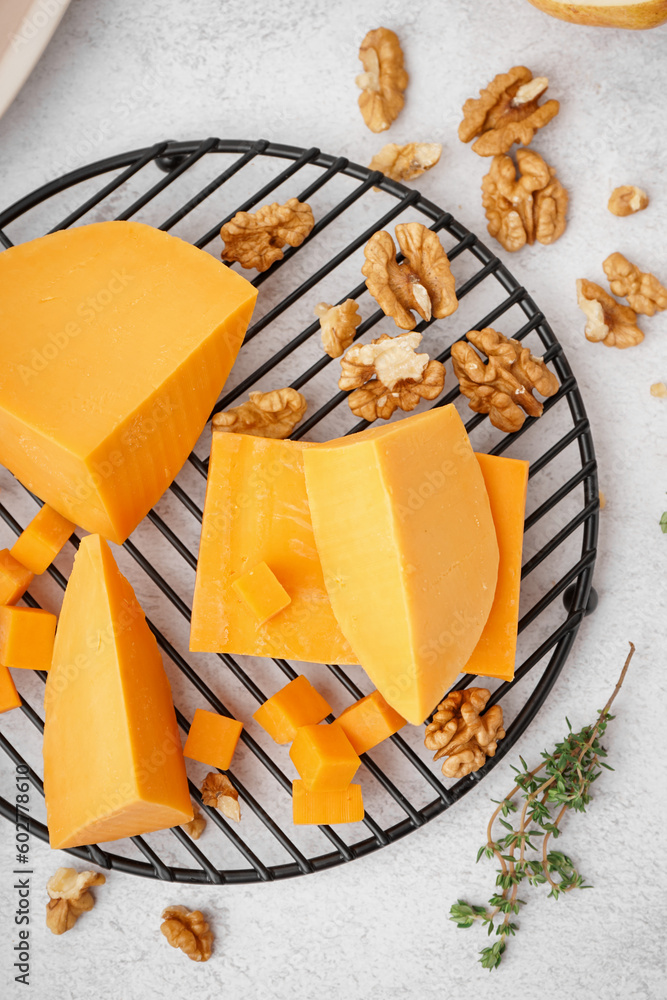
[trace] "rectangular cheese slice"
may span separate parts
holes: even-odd
[[[359,660],[342,634],[332,611],[313,535],[303,469],[303,453],[314,446],[292,441],[263,438],[214,430],[193,604],[190,650],[281,657],[312,662],[355,663]],[[247,602],[235,591],[234,582],[262,562],[266,563],[291,599],[285,607],[262,625]]]
[[[96,534],[83,538],[68,584],[57,629],[53,660],[45,690],[44,785],[50,842],[53,848],[66,848],[138,835],[191,821],[192,811],[183,756],[170,689],[158,646],[128,581],[120,574],[107,543]]]
[[[240,348],[257,293],[250,283],[208,254],[169,234],[136,222],[102,222],[58,232],[0,252],[0,460],[21,482],[68,520],[119,543],[127,537],[176,476],[200,434]]]
[[[464,667],[480,637],[492,605],[498,573],[498,546],[484,479],[461,420],[452,404],[390,424],[303,450],[306,483],[314,534],[333,611],[342,630],[376,688],[397,712],[415,725],[423,722]]]
[[[510,680],[514,677],[518,624],[525,509],[529,466],[527,461],[482,454],[477,454],[490,502],[499,548],[499,564],[497,586],[490,613],[481,636],[464,670],[468,673]]]

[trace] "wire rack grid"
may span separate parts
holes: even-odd
[[[220,862],[179,828],[110,845],[75,848],[69,854],[98,866],[168,881],[226,884],[274,880],[322,870],[367,855],[421,827],[463,797],[508,753],[541,708],[567,658],[584,615],[588,613],[598,527],[598,489],[594,447],[582,398],[562,348],[534,301],[503,264],[474,234],[422,195],[344,158],[266,141],[209,140],[160,143],[84,166],[47,184],[0,213],[0,242],[5,249],[14,244],[6,229],[38,214],[39,234],[102,218],[134,219],[169,198],[172,210],[158,228],[172,231],[203,208],[211,219],[210,198],[226,191],[224,216],[201,235],[186,234],[196,246],[213,251],[221,225],[240,210],[251,211],[285,187],[302,202],[322,196],[336,180],[344,179],[346,194],[330,199],[308,239],[253,282],[257,287],[270,280],[265,309],[250,325],[235,373],[214,410],[224,409],[252,388],[263,386],[305,349],[305,368],[290,380],[294,389],[312,388],[319,405],[292,436],[332,437],[326,418],[348,412],[344,393],[336,391],[331,359],[317,348],[318,320],[269,336],[293,307],[301,307],[313,289],[345,271],[371,235],[409,213],[451,242],[446,251],[454,266],[465,258],[472,263],[457,282],[457,297],[479,309],[482,289],[492,286],[502,298],[466,326],[449,321],[437,357],[446,362],[453,343],[468,331],[521,316],[513,336],[538,338],[545,358],[559,376],[560,390],[546,403],[541,425],[529,418],[516,435],[494,434],[486,417],[470,414],[455,386],[434,404],[460,404],[469,434],[487,434],[481,449],[496,454],[519,449],[530,461],[529,499],[536,479],[544,479],[524,524],[539,539],[521,568],[524,588],[551,559],[550,574],[533,591],[519,626],[523,647],[514,682],[497,685],[489,704],[502,701],[510,722],[497,754],[477,773],[448,784],[419,749],[419,741],[400,733],[390,739],[392,757],[375,752],[363,755],[364,794],[378,809],[368,809],[363,823],[349,828],[318,827],[306,848],[297,843],[296,828],[275,817],[289,800],[292,782],[284,770],[285,758],[248,725],[241,736],[246,768],[228,772],[254,825],[285,858],[278,863],[249,844],[243,828],[229,823],[217,810],[203,806],[196,782],[190,781],[191,794],[237,862]],[[235,715],[217,693],[235,682],[254,705],[303,669],[282,659],[272,661],[281,680],[265,675],[256,661],[220,653],[212,666],[185,652],[191,604],[177,582],[184,571],[194,573],[207,465],[205,438],[147,522],[170,553],[164,564],[142,552],[139,528],[122,552],[155,590],[148,619],[162,651],[178,701],[185,688],[202,704],[218,713]],[[361,670],[332,664],[320,668],[346,703],[367,693]],[[0,744],[13,763],[25,768],[35,789],[43,796],[41,773],[15,745],[21,741],[3,717]],[[173,210],[175,183],[204,162],[214,163],[213,176]],[[359,230],[331,256],[336,221],[363,205]],[[40,687],[23,696],[22,716],[40,738],[44,721],[34,706]],[[251,167],[270,164],[272,176],[248,195]],[[0,501],[0,516],[11,534],[19,535],[23,523]],[[67,586],[66,571],[52,564],[48,577],[60,592]],[[362,281],[336,298],[370,301]],[[375,309],[357,328],[360,338],[385,317]],[[70,197],[66,217],[52,226],[54,206],[63,195]],[[147,177],[151,183],[118,212],[127,190]],[[46,825],[32,815],[31,834],[48,841]],[[0,814],[13,821],[16,807],[0,796]],[[187,734],[191,713],[176,708],[179,726]],[[353,433],[368,425],[362,420],[335,432]],[[551,425],[558,431],[553,441],[540,429]],[[23,598],[29,607],[41,606],[30,592]],[[311,181],[300,188],[299,173],[308,171]],[[413,783],[423,789],[421,802],[414,801]],[[463,689],[474,679],[466,674],[455,686]],[[386,821],[383,797],[395,811]],[[416,329],[425,334],[433,324],[421,322]],[[99,188],[96,180],[106,174],[112,178]],[[329,383],[315,387],[328,369]],[[573,466],[558,465],[566,454]],[[42,684],[47,674],[34,672]],[[219,171],[220,153],[227,164]]]

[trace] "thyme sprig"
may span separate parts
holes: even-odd
[[[597,721],[574,734],[567,718],[568,734],[551,752],[542,751],[542,762],[530,771],[523,758],[519,757],[521,768],[514,767],[515,785],[505,798],[497,802],[487,828],[487,841],[478,851],[477,860],[495,858],[498,862],[496,892],[489,898],[488,906],[474,906],[460,899],[450,908],[450,918],[460,928],[468,928],[479,922],[498,940],[481,950],[479,960],[484,968],[494,969],[500,966],[508,938],[520,928],[513,919],[525,903],[518,895],[520,883],[549,886],[549,897],[556,899],[573,890],[589,888],[568,855],[553,848],[552,841],[559,837],[561,823],[568,810],[584,812],[591,799],[591,786],[604,769],[614,770],[602,760],[608,756],[600,741],[613,717],[609,711],[623,683],[635,649],[631,642],[630,650],[616,685],[606,705],[598,714]],[[495,823],[507,831],[503,836],[494,836]],[[507,818],[518,813],[518,825],[513,825]]]

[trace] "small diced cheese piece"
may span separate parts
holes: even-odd
[[[22,703],[10,673],[7,667],[0,664],[0,714],[12,709],[20,707]]]
[[[319,723],[331,713],[331,708],[327,702],[302,674],[281,689],[256,710],[253,717],[278,744],[289,744],[294,738],[298,729],[306,725]]]
[[[0,663],[7,666],[48,671],[51,667],[57,618],[53,613],[40,609],[9,606],[0,606]]]
[[[360,764],[360,760],[343,730],[335,722],[329,725],[308,725],[298,729],[289,752],[291,758],[308,791],[319,790],[343,790],[350,784]]]
[[[76,526],[45,503],[11,548],[12,555],[35,575],[43,574],[72,534]]]
[[[498,571],[498,543],[482,474],[461,419],[452,403],[400,421],[306,448],[302,454],[315,539],[332,607],[342,631],[371,680],[392,707],[414,725],[423,722],[465,666],[480,637],[492,606]]]
[[[302,780],[295,780],[292,785],[293,795],[293,824],[309,824],[324,825],[358,822],[364,819],[364,809],[361,788],[359,784],[352,784],[342,790],[309,791]]]
[[[343,730],[357,754],[365,753],[401,729],[406,724],[406,720],[387,704],[381,693],[377,690],[349,706],[337,717],[336,722]]]
[[[184,748],[184,755],[209,766],[225,770],[229,767],[243,727],[242,723],[234,719],[198,708],[195,712]]]
[[[22,598],[34,578],[34,574],[16,560],[8,549],[2,549],[0,553],[0,605],[14,605]]]
[[[259,628],[290,604],[291,600],[290,596],[269,567],[265,562],[260,562],[232,583],[232,588],[244,601],[254,616]]]
[[[80,543],[66,590],[58,624],[52,666],[45,685],[44,788],[50,845],[60,849],[131,837],[190,822],[193,813],[183,755],[170,688],[158,646],[130,584],[118,570],[108,545],[99,535],[86,535]]]
[[[464,669],[468,673],[511,681],[514,676],[519,614],[519,593],[520,589],[525,508],[529,462],[478,453],[477,458],[481,468],[490,502],[500,554],[497,586],[490,613],[481,636]]]

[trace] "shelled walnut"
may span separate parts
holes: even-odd
[[[215,414],[212,420],[212,428],[217,431],[246,434],[263,437],[284,439],[288,437],[305,414],[307,407],[307,401],[301,393],[290,387],[265,392],[255,391],[250,393],[248,401],[222,412]]]
[[[240,263],[244,269],[254,268],[261,272],[266,271],[274,262],[284,257],[284,246],[299,247],[314,227],[314,217],[309,205],[292,198],[282,205],[275,203],[264,206],[253,213],[239,212],[221,228],[220,235],[225,245],[221,255],[223,261]]]
[[[652,316],[658,311],[667,310],[667,290],[653,274],[640,271],[638,267],[629,261],[620,252],[614,252],[603,263],[603,268],[609,282],[611,290],[616,296],[626,298],[630,307],[637,313]]]
[[[387,144],[374,156],[369,164],[369,170],[380,170],[386,177],[399,182],[413,180],[437,164],[440,158],[442,150],[442,145],[437,143],[417,143],[413,142],[401,146],[395,143]]]
[[[173,905],[166,908],[162,914],[161,932],[172,947],[181,949],[192,961],[205,962],[211,957],[214,938],[213,934],[200,910],[188,911],[186,907],[181,905]]]
[[[46,886],[50,899],[46,906],[46,925],[54,934],[59,935],[71,929],[82,913],[92,910],[95,900],[89,889],[93,886],[103,885],[106,881],[104,874],[88,871],[77,872],[76,869],[60,867],[48,881]]]
[[[509,155],[502,154],[494,157],[489,171],[482,181],[483,204],[488,222],[488,231],[506,250],[513,252],[537,240],[543,244],[550,244],[556,241],[565,231],[568,193],[557,178],[554,169],[548,165],[540,155],[530,149],[519,149],[516,154],[517,168]]]
[[[442,764],[442,772],[446,777],[460,778],[478,770],[485,762],[487,757],[495,756],[498,741],[505,736],[502,706],[494,705],[483,715],[481,714],[491,696],[489,690],[484,688],[469,688],[462,691],[453,691],[440,703],[431,723],[426,727],[424,741],[427,749],[436,751],[434,759],[448,758]]]
[[[398,409],[408,412],[414,409],[421,399],[434,400],[443,390],[445,378],[445,369],[442,363],[436,360],[429,360],[428,354],[415,354],[422,339],[421,333],[413,332],[391,337],[385,333],[367,345],[358,345],[351,348],[341,360],[341,375],[338,386],[345,391],[353,390],[348,398],[349,407],[355,415],[369,421],[379,418],[387,419]]]
[[[641,344],[645,336],[637,324],[637,314],[631,307],[620,304],[600,286],[585,279],[578,279],[577,284],[577,292],[578,304],[586,316],[585,336],[591,342],[602,342],[607,346],[623,349]]]
[[[347,299],[342,304],[335,306],[323,302],[318,304],[314,311],[320,320],[322,346],[327,354],[333,358],[338,358],[353,343],[356,329],[362,321],[358,311],[358,305],[354,299]]]
[[[404,92],[408,85],[409,77],[404,68],[403,54],[398,37],[393,31],[382,27],[368,32],[360,47],[359,56],[365,71],[356,77],[356,84],[362,91],[358,101],[363,118],[368,128],[376,133],[386,130],[397,117],[404,106]]]
[[[617,216],[624,217],[633,214],[646,208],[650,202],[647,193],[641,189],[633,185],[624,185],[614,189],[608,201],[608,210]]]
[[[194,840],[198,840],[203,832],[207,824],[206,818],[203,815],[197,805],[193,803],[193,819],[189,822],[183,825],[182,829]]]
[[[203,782],[201,788],[202,800],[205,805],[218,809],[224,816],[237,822],[241,820],[241,815],[238,791],[234,787],[227,776],[218,772],[209,772]]]
[[[507,73],[497,75],[486,88],[480,91],[480,98],[469,98],[463,106],[463,119],[459,126],[459,138],[466,143],[477,137],[471,148],[481,156],[490,156],[508,152],[514,143],[529,144],[537,130],[553,119],[559,110],[559,103],[552,99],[539,106],[539,99],[548,88],[548,79],[544,77],[533,78],[531,71],[523,66],[515,66]]]
[[[543,404],[533,396],[534,389],[546,398],[555,395],[559,386],[556,376],[547,367],[543,359],[535,356],[517,340],[508,338],[491,328],[472,330],[466,334],[469,343],[460,340],[452,346],[451,355],[455,374],[459,379],[461,393],[469,398],[469,406],[475,412],[488,414],[492,424],[506,433],[516,432],[522,427],[526,416],[539,417],[543,411]],[[489,358],[484,362],[470,344]]]
[[[397,224],[395,231],[399,246],[406,260],[399,264],[396,260],[396,246],[390,234],[385,231],[375,232],[364,248],[365,262],[361,270],[366,278],[366,286],[385,314],[392,317],[399,328],[412,331],[417,322],[412,310],[416,311],[423,320],[448,317],[458,308],[454,279],[446,253],[436,233],[420,223]]]

